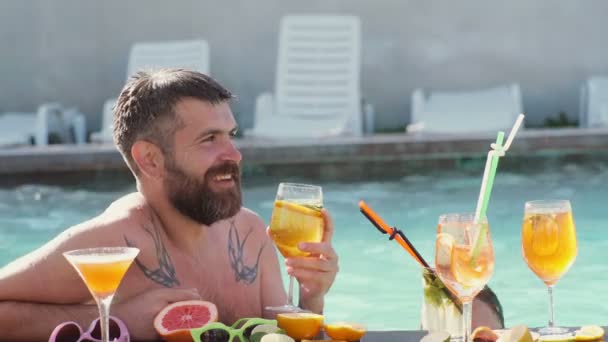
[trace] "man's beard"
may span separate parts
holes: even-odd
[[[209,226],[217,221],[232,217],[237,214],[242,205],[242,197],[240,185],[240,170],[238,164],[231,162],[226,162],[208,169],[204,176],[202,181],[194,177],[189,176],[180,168],[176,164],[174,159],[170,156],[164,160],[168,161],[165,167],[167,172],[164,184],[171,204],[182,214],[199,223]],[[225,174],[230,174],[234,182],[234,187],[218,192],[214,191],[210,186],[215,176]]]

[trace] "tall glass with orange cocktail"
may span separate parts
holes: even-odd
[[[522,227],[522,254],[528,266],[548,287],[550,302],[550,319],[547,326],[539,331],[544,335],[566,333],[567,329],[554,326],[554,313],[552,289],[556,283],[569,269],[576,259],[577,249],[576,231],[570,202],[566,200],[545,200],[541,201],[528,201],[525,205]]]
[[[269,228],[270,234],[278,249],[285,258],[301,256],[305,256],[309,254],[302,251],[297,246],[303,242],[322,242],[324,230],[324,220],[321,211],[323,207],[323,199],[321,187],[313,185],[290,183],[280,183],[277,192]],[[290,281],[287,304],[279,307],[268,307],[267,310],[279,312],[293,312],[304,311],[293,304],[293,289],[294,277],[290,275]]]
[[[440,215],[437,229],[435,263],[437,273],[442,281],[453,294],[457,296],[463,305],[462,320],[462,331],[464,335],[463,342],[470,342],[471,332],[472,304],[474,298],[484,287],[493,275],[494,269],[494,256],[488,223],[486,218],[479,219],[476,223],[474,214],[462,213]]]

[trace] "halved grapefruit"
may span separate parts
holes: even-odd
[[[165,341],[172,342],[193,342],[189,329],[203,327],[209,323],[217,321],[218,317],[217,307],[213,303],[199,300],[191,300],[189,301],[182,301],[173,303],[167,306],[157,314],[154,320],[154,327],[157,332]]]

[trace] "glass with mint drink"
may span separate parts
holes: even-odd
[[[428,330],[429,332],[442,331],[450,333],[452,341],[461,339],[463,335],[462,322],[462,309],[456,297],[450,292],[432,269],[428,268],[422,268],[423,297],[421,315],[421,320],[422,330]]]

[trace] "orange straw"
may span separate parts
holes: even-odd
[[[395,228],[390,228],[362,199],[359,203],[360,210],[363,214],[365,216],[379,229],[392,236],[394,235],[395,240],[423,267],[427,268],[430,267],[414,247],[408,239],[401,235],[395,234]]]

